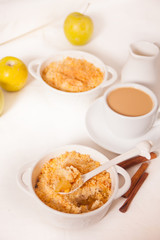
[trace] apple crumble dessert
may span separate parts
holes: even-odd
[[[104,171],[95,176],[89,180],[73,193],[65,195],[60,194],[59,192],[68,192],[76,186],[77,181],[79,185],[79,180],[77,180],[81,175],[91,171],[96,168],[100,165],[100,163],[91,159],[89,155],[83,154],[73,151],[71,152],[67,152],[55,158],[51,159],[45,163],[38,178],[37,183],[35,187],[35,191],[40,200],[50,207],[56,210],[67,213],[71,213],[76,214],[88,212],[96,209],[100,207],[107,202],[111,194],[111,181],[109,172]]]
[[[82,92],[90,90],[96,87],[100,84],[101,84],[104,78],[104,75],[102,71],[91,63],[83,59],[79,59],[68,57],[61,61],[53,62],[52,62],[47,66],[44,69],[42,73],[42,77],[45,82],[52,87],[57,89],[60,90],[70,92]]]

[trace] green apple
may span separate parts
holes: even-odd
[[[90,40],[93,33],[94,26],[93,23],[92,19],[90,17],[83,14],[77,12],[73,12],[66,17],[64,24],[64,32],[67,39],[74,45],[83,45],[85,44]]]
[[[26,83],[28,76],[28,70],[25,64],[19,59],[15,57],[9,56],[5,57],[0,60],[0,83],[1,87],[7,91],[11,91],[12,92],[17,91],[23,88]]]
[[[0,116],[2,114],[4,106],[4,98],[2,90],[0,88]]]

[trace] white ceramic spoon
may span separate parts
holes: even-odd
[[[88,173],[81,175],[82,180],[82,184],[80,185],[76,188],[71,191],[66,193],[67,192],[59,192],[59,194],[61,194],[65,195],[70,194],[74,192],[78,189],[87,181],[96,175],[105,170],[106,170],[111,167],[123,161],[138,155],[142,156],[148,159],[150,159],[150,155],[152,144],[150,141],[144,141],[142,142],[141,142],[134,148],[125,153],[122,154],[109,161],[105,163],[93,170]]]

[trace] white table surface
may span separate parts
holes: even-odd
[[[133,240],[160,240],[160,158],[153,161],[148,170],[149,176],[133,201],[128,211],[124,214],[118,211],[124,200],[122,197],[114,202],[106,217],[99,223],[86,229],[75,231],[71,231],[55,228],[52,223],[43,218],[43,212],[32,197],[23,192],[18,186],[16,180],[16,176],[19,169],[22,165],[28,162],[37,160],[51,151],[56,147],[68,144],[80,144],[92,147],[100,151],[110,158],[114,157],[115,154],[101,148],[90,139],[87,133],[84,122],[85,112],[88,106],[81,107],[76,105],[76,103],[71,104],[61,103],[56,101],[55,97],[48,94],[41,85],[39,81],[29,77],[27,85],[21,91],[14,93],[4,92],[5,98],[5,106],[4,113],[0,118],[0,218],[0,240],[20,240],[37,239],[41,240],[62,239],[70,240],[79,239],[104,239],[118,240],[126,239]],[[139,40],[148,40],[160,43],[160,1],[154,0],[116,0],[97,1],[92,3],[87,12],[93,19],[95,26],[95,33],[91,42],[85,46],[77,47],[70,45],[64,37],[62,26],[60,22],[55,26],[50,26],[42,30],[0,47],[0,58],[10,55],[21,58],[27,64],[34,58],[46,56],[60,50],[77,49],[87,51],[98,56],[107,64],[115,68],[119,74],[124,63],[128,55],[128,47],[130,43]],[[132,169],[128,172],[132,175],[135,169]],[[156,94],[160,98],[158,94],[159,88]]]

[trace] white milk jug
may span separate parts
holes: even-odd
[[[145,41],[137,41],[139,42],[132,43],[130,46],[128,59],[123,68],[122,67],[121,78],[121,82],[133,82],[142,84],[152,89],[156,87],[158,80],[158,70],[156,61],[159,54],[159,50],[158,46],[153,43]]]

